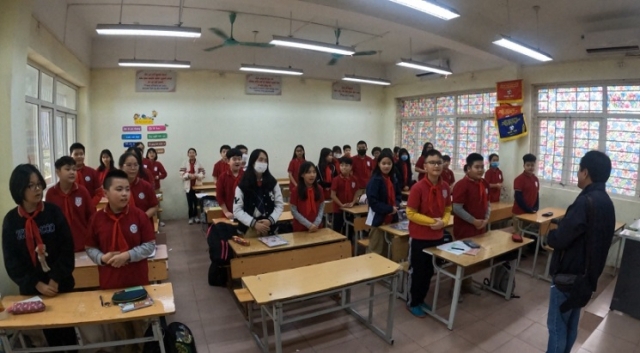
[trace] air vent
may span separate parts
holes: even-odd
[[[609,54],[620,53],[631,52],[640,50],[640,47],[636,45],[631,45],[629,46],[604,47],[598,48],[594,48],[586,49],[587,54]]]

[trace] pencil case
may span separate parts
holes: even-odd
[[[7,311],[12,314],[16,315],[40,312],[44,311],[46,307],[43,301],[38,300],[36,301],[26,301],[13,303],[8,309]]]

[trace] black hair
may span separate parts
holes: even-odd
[[[268,162],[269,157],[266,151],[262,149],[256,149],[250,154],[249,160],[247,164],[247,168],[240,181],[238,186],[246,196],[249,193],[255,193],[256,189],[258,188],[257,183],[257,178],[254,165],[261,153],[264,153]],[[270,172],[268,166],[266,170],[262,175],[262,188],[267,190],[271,190],[277,185],[277,181]]]
[[[465,164],[463,168],[463,172],[466,173],[468,172],[468,166]]]
[[[326,147],[321,149],[317,166],[317,171],[318,173],[322,173],[325,171],[327,164],[326,158],[331,155],[332,155],[332,150]]]
[[[428,151],[427,147],[430,146],[431,146],[431,149],[434,149],[434,147],[432,143],[430,142],[425,142],[423,146],[423,147],[421,155],[422,157],[426,157],[426,152]]]
[[[233,157],[242,157],[243,154],[242,153],[239,149],[235,148],[230,148],[232,149],[228,149],[226,153],[226,158],[230,160]]]
[[[356,146],[363,144],[366,146],[367,146],[367,143],[363,140],[361,140],[357,142]]]
[[[230,146],[225,144],[226,145],[222,145],[220,148],[220,151],[218,152],[222,153],[222,151],[226,149],[226,150],[230,150],[231,148]]]
[[[244,150],[243,149],[248,151],[248,149],[245,145],[241,144],[239,144],[234,147],[235,148],[240,150]]]
[[[192,149],[197,156],[197,152],[195,148],[189,148],[188,151],[189,153]]]
[[[443,157],[440,151],[436,150],[437,149],[433,149],[428,151],[425,157],[425,159],[428,157],[432,156],[436,156],[442,159]]]
[[[494,157],[498,157],[499,159],[499,155],[495,153],[493,153],[489,155],[488,160],[490,163],[492,159]]]
[[[593,150],[588,152],[581,158],[579,166],[579,170],[582,171],[586,169],[592,182],[607,182],[610,176],[612,168],[612,164],[610,159],[605,153],[595,150]]]
[[[73,154],[73,151],[79,149],[80,149],[84,152],[85,152],[85,148],[84,145],[78,142],[76,142],[71,145],[69,151],[70,149],[70,154]]]
[[[142,162],[143,158],[142,157],[142,153],[138,148],[134,147],[131,147],[126,150],[125,154],[129,153],[133,153],[137,160],[139,166],[138,171],[138,173],[139,177],[145,180],[149,180],[148,179],[147,173]],[[119,167],[122,168],[122,166],[126,157],[123,159],[124,154],[121,156],[119,160]]]
[[[60,170],[62,167],[67,166],[75,166],[76,164],[75,160],[72,157],[68,156],[64,156],[55,161],[55,166],[56,170]]]
[[[104,171],[106,168],[102,161],[102,156],[106,154],[110,157],[110,161],[109,170],[111,170],[115,169],[114,164],[114,159],[112,154],[110,150],[109,149],[105,149],[101,151],[99,161],[99,167],[96,169],[99,171]]]
[[[397,146],[396,145],[393,149],[394,154],[399,153],[399,152],[401,148],[402,147]]]
[[[408,172],[411,173],[411,157],[407,149],[403,148],[400,148],[398,152],[398,156],[399,158],[397,163],[402,163],[399,165],[406,164]],[[400,156],[407,155],[407,157],[408,157],[406,161],[402,160]]]
[[[298,183],[297,191],[299,200],[307,200],[307,191],[305,185],[304,179],[304,175],[312,168],[316,168],[316,173],[318,173],[318,168],[311,162],[307,161],[302,163],[299,170],[297,179]],[[312,186],[314,190],[314,200],[316,201],[320,200],[321,196],[320,189],[318,186],[318,181],[317,176],[313,182]]]
[[[448,155],[443,155],[442,157],[443,161],[447,162],[451,162],[451,157]]]
[[[116,169],[111,169],[106,175],[103,182],[103,187],[106,191],[110,188],[113,179],[123,179],[128,180],[128,177],[126,173],[122,170]]]
[[[152,152],[155,154],[155,158],[154,161],[157,161],[158,157],[158,156],[157,152],[155,148],[149,148],[148,150],[147,148],[146,158],[149,159],[149,153]]]
[[[136,148],[140,147],[141,145],[144,150],[145,146],[143,142],[137,142],[135,145]]]
[[[332,151],[334,153],[340,153],[341,155],[342,151],[342,148],[341,150],[340,146],[336,145],[337,146],[333,146]]]
[[[339,158],[338,160],[340,164],[345,164],[352,165],[353,163],[353,162],[352,158],[343,156],[344,157]]]
[[[536,162],[537,159],[536,156],[530,153],[523,155],[523,163],[534,162]]]
[[[297,158],[296,153],[295,151],[299,148],[301,148],[303,150],[303,154],[302,158],[306,160],[306,156],[304,147],[301,145],[296,145],[296,146],[293,153],[292,160],[296,159]]]
[[[466,165],[470,168],[474,163],[478,161],[482,162],[484,161],[484,157],[481,154],[477,153],[470,153],[466,158]]]
[[[46,186],[46,183],[40,171],[32,164],[21,164],[15,167],[10,177],[9,185],[12,198],[17,205],[22,205],[24,199],[24,195],[29,186],[31,175],[35,173],[37,177],[43,192]]]
[[[389,158],[391,162],[392,166],[392,170],[389,173],[390,176],[394,173],[393,170],[393,154],[391,150],[387,148],[384,148],[386,149],[382,150],[376,161],[376,165],[373,174],[378,174],[382,175],[382,173],[379,165],[381,161],[385,158]]]
[[[351,146],[347,144],[344,144],[342,149],[344,150],[347,149],[351,150]]]
[[[371,150],[371,154],[374,155],[376,151],[380,151],[380,153],[382,149],[381,148],[376,146],[377,147],[375,147]]]

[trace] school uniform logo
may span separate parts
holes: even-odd
[[[143,166],[145,169],[149,167],[147,165],[143,165]]]
[[[444,198],[446,199],[448,195],[448,191],[444,189],[443,188],[442,193],[443,198]]]
[[[76,207],[80,207],[82,204],[82,198],[80,197],[76,197],[75,199],[75,203]]]
[[[140,200],[141,199],[144,199],[145,197],[144,193],[142,192],[140,192],[138,196]]]
[[[538,186],[538,182],[536,182],[538,181],[534,182],[536,189]]]
[[[154,167],[154,171],[157,172],[158,170],[158,168],[156,167]]]
[[[371,167],[370,166],[370,161],[367,161],[367,166]]]
[[[355,188],[356,187],[356,183],[354,182],[352,182],[351,185],[352,188]]]
[[[134,234],[137,233],[138,229],[138,228],[136,224],[132,224],[130,227],[130,232]]]
[[[86,182],[90,182],[91,181],[91,177],[89,176],[85,176],[85,178],[84,178]]]
[[[502,175],[498,175],[500,180],[502,180]]]

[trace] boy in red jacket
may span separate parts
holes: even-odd
[[[367,150],[367,146],[366,142],[361,140],[357,144],[357,156],[352,157],[353,167],[353,174],[356,180],[357,185],[358,189],[365,189],[371,177],[372,172],[375,168],[377,162],[373,159],[366,155]]]
[[[331,198],[333,201],[333,230],[337,232],[341,232],[344,222],[344,213],[342,209],[352,207],[357,204],[356,192],[358,188],[357,187],[356,181],[352,174],[352,159],[349,157],[339,157],[340,175],[333,179],[331,189]],[[349,233],[351,237],[353,233]]]
[[[99,180],[100,178],[98,172],[94,169],[85,165],[85,146],[77,142],[70,145],[70,153],[76,164],[76,182],[80,185],[86,188],[92,198],[92,202],[94,207],[99,203],[103,195],[102,188],[99,184]]]
[[[228,145],[222,145],[220,148],[220,153],[221,159],[214,164],[212,174],[214,183],[216,183],[219,179],[225,172],[229,170],[229,160],[227,156],[227,152],[232,148]]]
[[[233,208],[235,190],[244,173],[242,166],[242,152],[237,148],[227,150],[225,157],[228,162],[227,170],[219,176],[216,186],[217,194],[217,200],[225,216],[229,219],[234,219]]]

